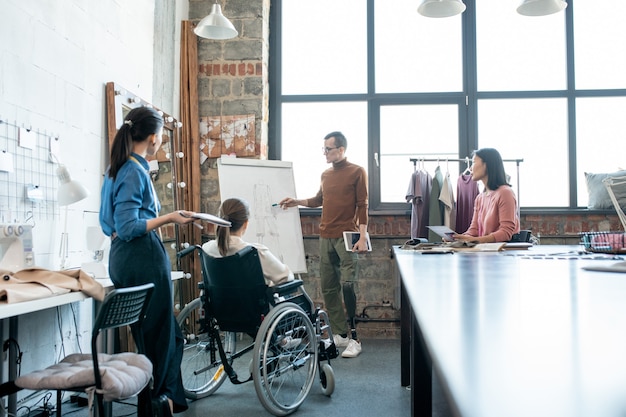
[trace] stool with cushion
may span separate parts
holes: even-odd
[[[146,415],[149,411],[149,391],[152,378],[152,364],[144,354],[144,344],[139,328],[144,318],[154,284],[146,284],[140,286],[116,289],[107,294],[98,312],[93,328],[91,342],[92,353],[82,354],[71,354],[58,363],[47,368],[22,375],[15,380],[15,385],[20,388],[34,390],[57,390],[57,416],[61,416],[62,391],[86,391],[89,397],[90,415],[92,415],[94,396],[97,403],[96,411],[98,416],[104,416],[104,403],[139,396],[138,415]],[[129,325],[132,325],[138,353],[128,352],[113,354],[97,353],[97,337],[103,331]]]

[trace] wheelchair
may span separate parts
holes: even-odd
[[[232,383],[237,384],[253,381],[258,398],[268,412],[277,416],[285,416],[297,410],[307,397],[318,373],[322,393],[330,397],[335,388],[335,376],[329,361],[338,356],[327,314],[319,308],[314,308],[311,300],[304,290],[302,281],[296,280],[272,287],[266,285],[256,248],[249,246],[228,257],[216,258],[207,255],[198,244],[177,253],[178,258],[197,252],[201,260],[203,281],[199,284],[201,295],[189,303],[177,316],[185,341],[181,370],[185,394],[188,399],[196,400],[213,394],[228,377]],[[252,351],[248,379],[241,381],[233,367],[233,361]],[[237,343],[247,334],[253,341],[241,347]]]

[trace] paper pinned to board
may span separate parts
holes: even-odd
[[[589,265],[582,267],[582,269],[590,271],[609,272],[626,273],[626,261],[625,261],[607,265],[600,264],[596,265]]]
[[[14,171],[13,156],[13,155],[3,150],[4,151],[0,151],[0,171],[8,172],[11,173]]]

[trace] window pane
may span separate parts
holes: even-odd
[[[515,162],[505,162],[506,173],[511,176],[511,184],[518,195],[519,204],[523,207],[562,206],[569,206],[567,103],[565,99],[511,99],[509,100],[481,100],[478,104],[478,139],[479,147],[489,147],[496,148],[504,159],[521,159],[519,179],[520,187],[518,192],[517,185],[518,178]]]
[[[626,14],[626,2],[622,0],[594,0],[576,2],[574,10],[575,44],[576,76],[576,88],[584,89],[626,88],[626,82],[624,75],[626,71],[626,56],[623,51],[626,44],[626,26],[623,21]]]
[[[320,0],[316,1],[284,0],[282,4],[282,92],[287,95],[299,94],[354,93],[364,93],[367,89],[367,40],[366,17],[366,0]]]
[[[400,105],[398,106],[383,106],[380,110],[380,148],[381,202],[406,202],[405,197],[414,168],[410,158],[423,159],[434,159],[441,158],[439,164],[444,175],[448,170],[455,183],[458,176],[458,163],[446,163],[446,158],[458,159],[458,137],[459,133],[458,122],[458,105]],[[420,162],[415,167],[424,169],[433,174],[438,162]]]
[[[584,173],[609,173],[619,170],[626,169],[626,140],[624,140],[624,132],[626,132],[626,123],[624,117],[626,113],[626,98],[621,97],[617,98],[581,98],[576,101],[577,123],[577,168],[578,190],[578,205],[584,207],[588,206],[588,193]]]
[[[292,104],[286,103],[282,105],[282,161],[293,161],[297,198],[306,198],[314,196],[318,191],[322,172],[329,167],[322,151],[325,136],[332,131],[341,131],[346,137],[348,144],[346,155],[349,161],[362,166],[367,170],[367,133],[368,129],[367,120],[367,103],[340,102],[326,103],[312,103]]]
[[[462,91],[462,34],[461,15],[444,19],[428,18],[417,13],[417,3],[413,0],[394,0],[392,8],[388,0],[376,0],[375,7],[376,91],[380,93],[399,92],[411,92]]]
[[[476,0],[477,40],[477,64],[478,90],[486,91],[549,90],[561,90],[566,88],[565,13],[560,13],[539,17],[531,17],[518,14],[514,3],[500,0]]]

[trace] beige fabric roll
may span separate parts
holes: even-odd
[[[15,272],[4,271],[0,270],[0,304],[14,303],[44,298],[63,294],[75,291],[81,291],[99,301],[104,300],[105,288],[90,275],[78,269],[59,271],[54,271],[36,268],[22,270]]]

